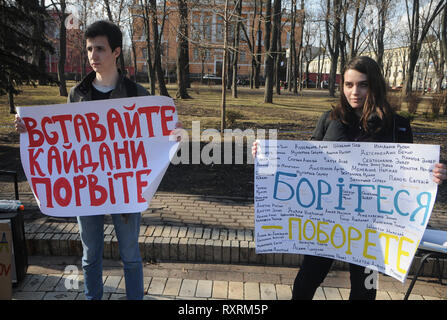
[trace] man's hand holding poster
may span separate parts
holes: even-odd
[[[440,146],[426,145],[373,143],[261,140],[259,146],[255,168],[255,236],[257,253],[290,253],[323,256],[376,269],[403,282],[407,275],[413,258],[428,222],[436,199],[437,186],[432,180],[431,169],[439,160]]]
[[[128,213],[145,211],[178,147],[178,143],[169,137],[178,120],[175,106],[172,99],[165,97],[144,96],[140,97],[74,103],[59,105],[17,108],[28,132],[21,134],[20,147],[22,166],[41,210],[45,214],[53,216],[71,216],[94,215],[112,213]]]

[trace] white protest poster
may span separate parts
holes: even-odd
[[[67,217],[74,216],[141,212],[146,209],[178,147],[178,143],[168,136],[178,120],[175,105],[171,98],[155,96],[138,97],[93,101],[55,105],[26,107],[18,108],[18,112],[27,128],[27,132],[20,135],[20,149],[22,165],[27,178],[41,211],[46,215]]]
[[[436,199],[437,185],[432,180],[432,168],[439,160],[440,146],[410,144],[298,141],[261,140],[255,164],[255,237],[257,253],[288,253],[313,255],[327,257],[371,268],[391,276],[401,281],[405,280],[413,258],[428,222]]]

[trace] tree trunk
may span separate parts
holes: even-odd
[[[300,13],[300,25],[301,32],[300,39],[298,50],[296,50],[294,60],[295,58],[295,63],[293,85],[292,89],[294,94],[298,94],[298,90],[301,85],[301,59],[302,47],[305,21],[304,0],[301,0]]]
[[[150,89],[150,93],[151,95],[155,95],[155,71],[152,64],[151,53],[151,49],[149,39],[147,39],[147,63],[148,69],[147,69],[149,85]]]
[[[250,28],[251,32],[251,36],[249,40],[248,37],[248,33],[246,36],[248,41],[246,42],[250,43],[251,42],[250,50],[251,56],[251,64],[249,80],[249,85],[250,89],[254,89],[254,79],[256,64],[255,50],[256,46],[255,41],[255,24],[256,18],[258,14],[258,0],[254,0],[254,6],[253,17]]]
[[[257,45],[256,58],[255,56],[256,62],[255,66],[254,81],[254,85],[256,89],[259,89],[260,85],[261,67],[261,62],[262,46],[261,44],[262,40],[262,36],[261,32],[258,31],[257,40]],[[260,28],[260,21],[259,24],[258,30],[262,30]]]
[[[360,1],[362,0],[356,0],[355,6],[355,12],[354,19],[353,28],[350,41],[350,59],[354,58],[356,55],[356,45],[355,47],[356,41],[356,37],[358,24],[360,7]]]
[[[260,10],[259,8],[260,17],[258,20],[257,32],[256,39],[256,57],[255,55],[256,62],[254,72],[254,87],[259,90],[260,84],[261,69],[262,41],[262,33],[261,24],[263,16],[263,1],[265,0],[260,0]]]
[[[331,65],[329,79],[329,95],[335,98],[336,80],[338,61],[340,50],[340,41],[341,43],[340,32],[341,20],[342,4],[341,0],[333,0],[334,4],[332,11],[331,8],[331,0],[327,0],[327,11],[328,17],[326,20],[326,28],[327,44],[328,48],[331,58]],[[332,15],[333,24],[332,37],[330,35],[329,20]]]
[[[13,94],[14,89],[12,81],[11,76],[9,76],[9,85],[7,90],[8,94],[8,101],[10,110],[10,114],[16,114],[15,104],[14,101],[14,92]]]
[[[46,59],[45,52],[39,48],[39,59],[38,64],[39,66],[40,76],[38,81],[39,85],[46,85],[48,84],[47,77],[44,76],[46,72]],[[45,26],[45,21],[44,19],[40,19],[39,24],[39,29],[41,32],[41,36],[45,35],[44,34]],[[41,7],[45,7],[45,1],[41,0]]]
[[[60,24],[59,53],[58,70],[59,90],[60,96],[68,96],[66,85],[65,72],[66,50],[66,31],[65,20],[67,16],[65,12],[66,7],[65,0],[60,1]]]
[[[273,103],[273,65],[274,61],[273,50],[274,41],[271,40],[272,12],[272,7],[271,0],[267,0],[266,5],[265,31],[264,43],[265,51],[265,82],[264,103]],[[279,1],[275,0],[273,1]]]
[[[224,24],[224,45],[223,52],[222,75],[221,98],[221,128],[220,132],[223,137],[226,126],[226,71],[228,43],[228,0],[225,1]]]
[[[377,40],[377,62],[383,72],[384,70],[383,61],[385,47],[384,49],[384,36],[386,29],[386,22],[388,17],[388,13],[390,2],[390,0],[386,0],[385,2],[384,0],[379,2],[378,8],[379,12],[379,26]]]
[[[156,0],[150,0],[151,11],[152,25],[153,38],[154,50],[154,67],[156,74],[159,86],[159,91],[160,95],[165,96],[169,96],[164,79],[164,73],[161,64],[161,44],[159,40],[160,38],[158,28],[158,20],[157,22],[158,17],[157,13]]]
[[[237,88],[238,84],[237,82],[238,78],[238,60],[239,56],[238,54],[239,48],[240,36],[242,13],[242,0],[237,0],[237,5],[236,12],[237,18],[235,31],[234,38],[235,36],[234,45],[235,43],[234,50],[233,60],[232,89],[232,94],[233,98],[237,98],[238,96]]]
[[[151,41],[150,34],[151,36],[150,18],[151,16],[149,11],[150,9],[147,0],[140,0],[140,4],[142,8],[142,12],[145,34],[146,32],[146,45],[147,53],[146,60],[147,70],[147,74],[149,85],[149,91],[150,95],[155,95],[155,71],[152,64],[151,51]]]
[[[444,67],[447,68],[447,6],[445,6],[442,15],[441,39],[441,50],[443,50],[444,54],[445,64],[444,62]],[[447,94],[444,94],[444,115],[447,115]]]
[[[137,58],[136,52],[136,48],[134,43],[132,39],[131,41],[132,41],[131,45],[133,54],[133,58],[134,72],[134,81],[137,82],[137,63],[136,58],[137,60],[136,56]]]
[[[294,66],[296,62],[296,47],[295,38],[296,16],[296,0],[292,0],[291,3],[291,29],[289,47],[288,70],[288,76],[287,80],[288,90],[290,92],[292,92],[293,81],[294,82],[296,87],[295,67]]]
[[[279,13],[279,23],[277,41],[277,51],[275,59],[275,78],[276,94],[280,95],[281,91],[280,74],[282,57],[281,51],[282,53],[281,35],[280,37],[281,31],[281,10]]]
[[[227,69],[226,74],[227,78],[226,82],[226,86],[228,90],[231,90],[232,84],[233,65],[232,64],[234,53],[233,49],[231,48],[228,49],[227,58]],[[234,48],[234,41],[232,47]]]
[[[203,86],[204,82],[204,78],[203,80],[205,73],[205,58],[202,58],[201,63],[201,77],[200,82]]]
[[[178,0],[178,7],[180,18],[180,22],[178,38],[179,40],[177,51],[177,82],[178,88],[176,94],[177,98],[186,99],[191,99],[187,91],[187,83],[189,63],[188,58],[189,51],[188,42],[188,15],[187,0]]]
[[[442,19],[441,36],[442,37],[441,42],[441,50],[443,50],[444,54],[444,58],[447,60],[447,4],[444,8],[442,15]],[[447,65],[447,61],[446,62]]]
[[[418,58],[418,54],[417,54],[413,51],[414,52],[410,52],[410,54],[408,62],[408,71],[405,86],[405,92],[407,96],[410,95],[413,89],[414,75],[414,70],[415,70]]]
[[[407,96],[411,95],[415,69],[424,40],[435,18],[444,10],[446,5],[445,1],[439,1],[434,9],[429,12],[421,18],[420,5],[420,0],[413,0],[413,4],[411,16],[411,20],[408,5],[407,8],[407,16],[410,29],[409,35],[411,42],[409,48],[409,59],[408,78],[405,87],[405,93]],[[419,25],[422,21],[423,25]]]

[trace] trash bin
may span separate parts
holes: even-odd
[[[12,233],[12,257],[11,270],[12,274],[11,276],[13,285],[17,285],[21,281],[22,281],[26,274],[28,266],[28,259],[24,227],[24,220],[22,214],[24,208],[19,199],[17,175],[16,171],[10,171],[0,170],[0,175],[12,176],[14,180],[15,200],[0,200],[0,223],[8,223]]]
[[[5,201],[0,200],[0,223],[8,223],[12,233],[12,238],[11,271],[12,273],[11,278],[13,285],[17,285],[25,277],[28,265],[28,260],[26,243],[24,229],[24,222],[22,214],[19,210],[14,211],[6,212],[2,209],[2,205]],[[21,205],[18,200],[19,206]]]

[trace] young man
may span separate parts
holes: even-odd
[[[121,98],[132,96],[145,96],[149,94],[145,88],[129,80],[117,69],[116,62],[121,53],[122,47],[122,33],[117,26],[107,21],[97,21],[88,27],[85,34],[89,63],[93,69],[80,83],[71,89],[68,98],[68,102],[74,102]],[[138,239],[140,227],[141,213],[132,213],[128,214],[111,214],[118,240],[120,256],[124,265],[124,273],[127,299],[140,300],[144,297],[142,261],[139,250]],[[84,272],[85,296],[87,300],[99,300],[103,297],[102,263],[104,240],[104,215],[78,217],[79,230],[83,247],[82,267]],[[27,131],[20,118],[16,116],[16,128],[20,133]]]

